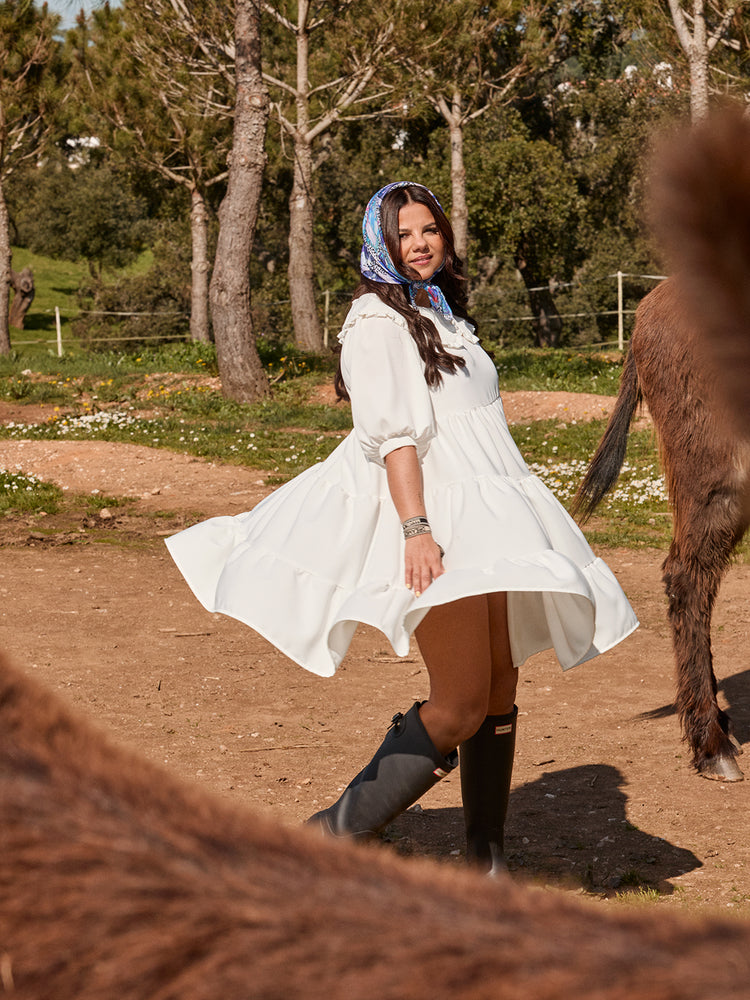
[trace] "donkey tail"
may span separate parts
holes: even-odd
[[[632,418],[642,399],[641,389],[632,348],[629,348],[622,373],[618,397],[606,429],[582,482],[572,502],[571,510],[574,517],[583,523],[590,517],[605,495],[614,487],[625,459],[628,435]]]

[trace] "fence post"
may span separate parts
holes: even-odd
[[[618,347],[621,352],[624,348],[624,327],[623,304],[623,273],[619,269],[617,273],[618,311]]]
[[[330,290],[326,289],[324,293],[324,323],[323,338],[324,346],[328,348],[329,338],[329,320],[330,298]]]
[[[61,324],[59,307],[55,306],[55,316],[57,339],[57,351],[58,357],[62,357],[63,353],[61,331]]]

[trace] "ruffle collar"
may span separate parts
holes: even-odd
[[[338,341],[342,345],[347,334],[361,318],[378,318],[389,319],[408,331],[408,325],[405,318],[385,303],[375,293],[367,293],[354,301],[338,335]],[[418,307],[423,315],[428,315],[438,330],[443,346],[447,348],[462,349],[468,344],[478,343],[479,339],[470,323],[465,320],[455,316],[447,318],[427,307]]]

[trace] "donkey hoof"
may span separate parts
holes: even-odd
[[[706,778],[720,781],[735,782],[744,780],[744,774],[737,764],[733,756],[729,755],[718,754],[705,760],[699,765],[698,770],[700,775]]]

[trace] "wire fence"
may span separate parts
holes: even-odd
[[[665,275],[631,273],[619,271],[584,282],[551,283],[527,289],[521,282],[499,288],[479,288],[472,297],[471,310],[491,338],[501,342],[512,341],[515,327],[517,339],[528,341],[528,324],[538,323],[538,317],[528,310],[530,293],[548,293],[555,304],[555,317],[574,326],[580,341],[576,346],[593,348],[614,347],[623,352],[629,339],[630,319],[635,313],[638,302],[656,282],[665,280]],[[64,317],[59,307],[54,308],[56,338],[12,339],[13,346],[54,346],[60,358],[64,353],[62,329],[63,321],[69,324],[84,316],[116,317],[121,319],[142,318],[184,318],[187,324],[182,332],[173,334],[161,332],[151,335],[143,331],[128,334],[96,335],[96,346],[104,343],[190,341],[189,314],[178,310],[165,312],[82,310]],[[320,293],[319,298],[324,345],[329,346],[340,328],[351,299],[351,292],[327,290]],[[259,302],[263,313],[290,307],[290,299]],[[78,337],[70,336],[77,346],[83,346]],[[40,311],[50,316],[52,310]]]

